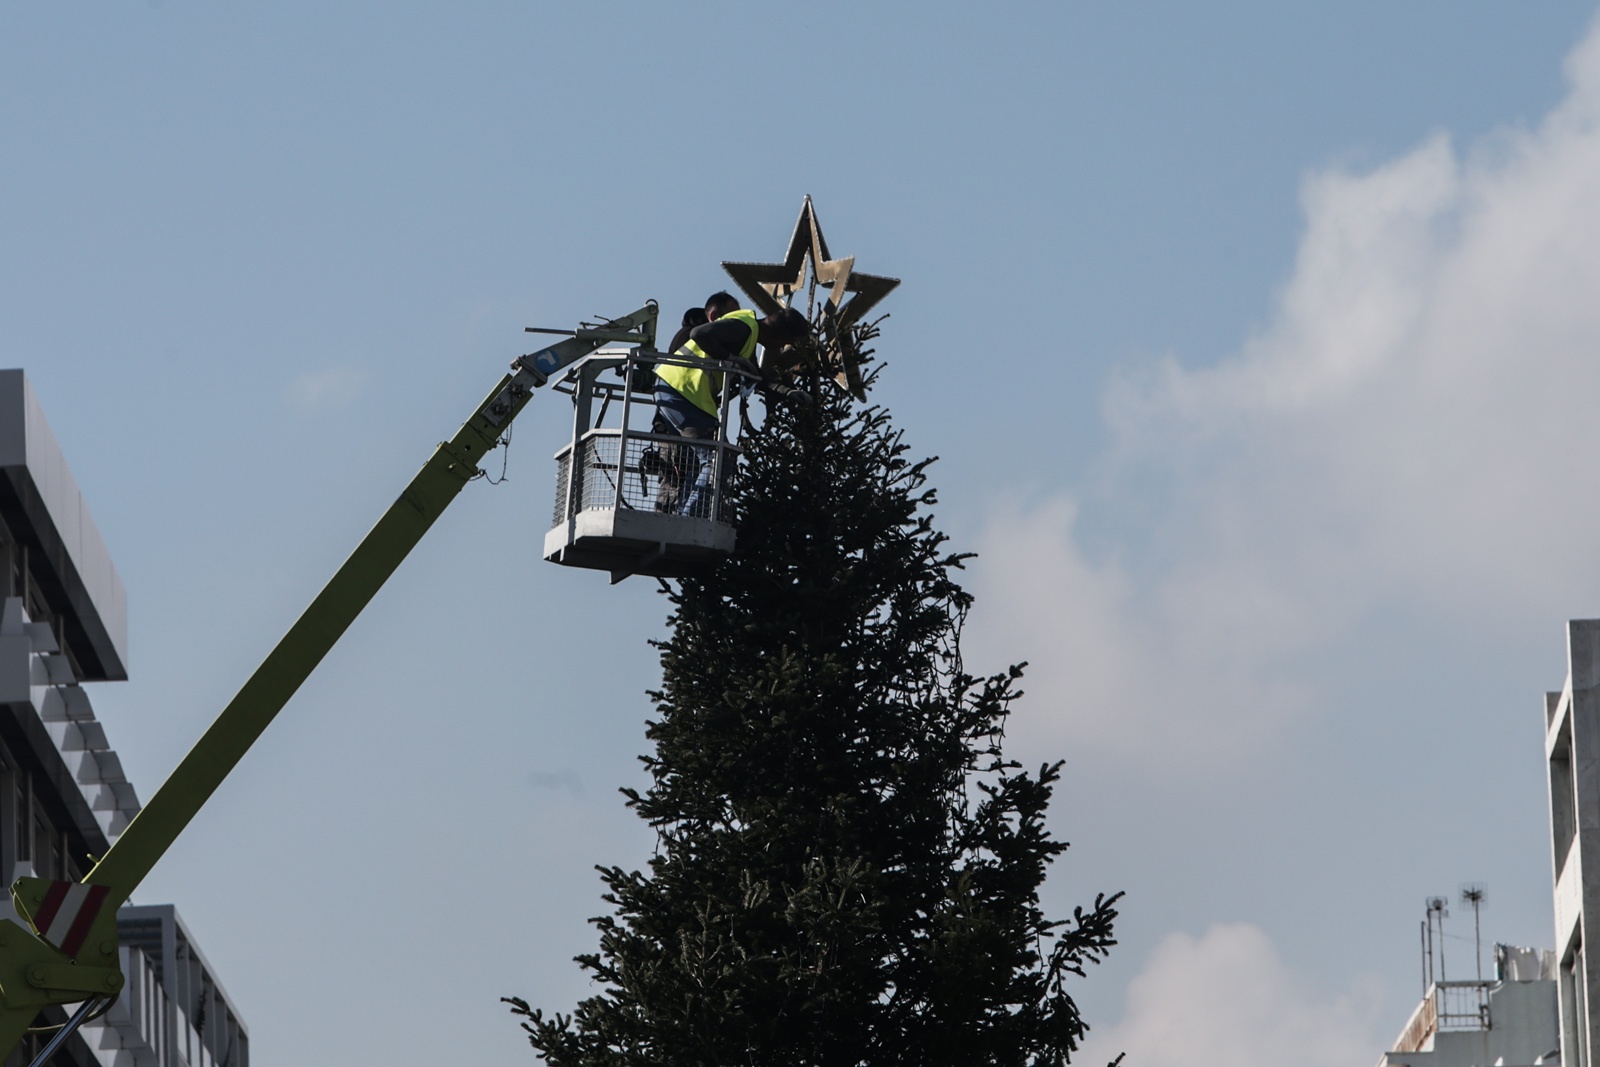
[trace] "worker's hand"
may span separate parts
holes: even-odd
[[[814,407],[815,402],[813,397],[806,391],[796,388],[789,391],[786,397],[787,402],[797,409],[809,409]]]

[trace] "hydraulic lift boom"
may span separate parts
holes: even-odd
[[[479,474],[478,463],[495,445],[536,388],[560,370],[608,343],[634,344],[653,350],[658,310],[653,300],[633,314],[574,332],[566,339],[519,359],[451,440],[443,442],[160,788],[80,883],[20,877],[11,889],[16,910],[33,932],[0,920],[0,1059],[14,1050],[45,1005],[82,1003],[35,1062],[43,1063],[74,1028],[115,999],[125,983],[119,964],[116,912],[464,485]]]

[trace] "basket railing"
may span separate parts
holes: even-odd
[[[714,361],[652,353],[602,351],[574,365],[558,388],[573,393],[578,409],[574,423],[575,439],[556,453],[558,471],[552,525],[560,525],[587,510],[638,511],[728,523],[727,488],[740,449],[728,441],[731,408],[737,382],[754,381],[760,374],[745,361]],[[720,423],[716,436],[697,438],[655,433],[630,425],[655,409],[648,390],[654,376],[640,373],[646,364],[686,364],[721,374]],[[600,378],[600,371],[614,368],[616,381]],[[604,425],[609,413],[621,419],[617,425]]]
[[[585,510],[634,510],[725,522],[725,495],[738,447],[716,439],[693,439],[615,428],[587,430],[578,441],[580,462],[574,478],[571,444],[557,452],[558,473],[552,523],[556,526]]]

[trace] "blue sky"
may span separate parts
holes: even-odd
[[[1376,1057],[1414,1007],[1422,898],[1487,882],[1486,939],[1551,943],[1538,709],[1564,675],[1563,620],[1600,614],[1600,511],[1585,490],[1600,267],[1600,56],[1591,4],[1340,4],[887,6],[285,4],[217,7],[165,0],[141,5],[8,3],[0,13],[0,364],[26,367],[130,591],[133,679],[93,694],[131,777],[146,797],[439,440],[452,431],[526,342],[520,329],[630,310],[653,296],[671,313],[724,284],[717,263],[778,256],[804,193],[813,195],[833,251],[905,282],[888,302],[881,391],[917,451],[939,455],[940,522],[979,559],[969,649],[978,666],[1034,662],[1012,735],[1020,757],[1069,760],[1054,824],[1074,844],[1048,890],[1057,911],[1098,889],[1127,889],[1122,946],[1079,990],[1103,1052],[1128,1047],[1132,1063],[1248,1066],[1297,1047],[1308,1065]],[[177,904],[243,1011],[263,1062],[526,1062],[531,1055],[495,998],[511,992],[559,1009],[587,992],[570,955],[591,946],[597,863],[640,863],[650,843],[614,793],[635,780],[665,603],[642,581],[616,586],[539,561],[562,417],[548,402],[522,416],[504,487],[472,486],[315,676],[138,895]]]

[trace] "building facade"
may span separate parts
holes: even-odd
[[[1600,933],[1600,620],[1575,620],[1568,623],[1568,675],[1562,691],[1547,694],[1545,705],[1545,745],[1548,772],[1556,944],[1558,964],[1563,1062],[1570,1067],[1591,1067],[1600,1048],[1596,1038],[1596,1011],[1600,1009],[1600,959],[1593,950]]]
[[[1538,1067],[1559,1062],[1558,1011],[1554,953],[1497,944],[1494,948],[1494,979],[1433,982],[1395,1042],[1395,1047],[1380,1059],[1377,1067]]]
[[[0,871],[9,883],[19,876],[80,879],[140,810],[137,796],[93,711],[87,685],[127,679],[127,613],[124,587],[29,383],[21,370],[0,370]],[[172,906],[127,907],[119,913],[125,992],[104,1016],[88,1024],[54,1056],[52,1063],[84,1067],[249,1067],[248,1035],[238,1014]],[[38,1034],[9,1058],[3,1067],[29,1064],[48,1034]],[[39,1020],[42,1025],[60,1023],[66,1014],[54,1008]],[[4,921],[20,922],[4,905]]]

